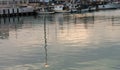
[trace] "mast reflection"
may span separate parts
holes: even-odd
[[[45,46],[44,44],[45,54],[45,66],[46,68],[49,67],[48,63],[47,59],[48,61],[48,57],[46,56],[48,56],[47,51],[47,40],[46,27],[46,15],[43,15],[44,17],[43,16],[44,20],[44,38]]]

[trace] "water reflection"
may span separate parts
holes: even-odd
[[[112,26],[119,26],[119,15],[118,17],[110,16],[109,17],[105,16],[97,16],[93,13],[90,13],[93,15],[89,16],[85,15],[85,17],[78,17],[79,14],[71,14],[73,15],[69,14],[64,14],[60,15],[62,14],[50,15],[46,15],[46,20],[45,20],[47,24],[53,24],[57,25],[55,27],[56,32],[55,32],[56,34],[58,30],[57,30],[58,28],[56,27],[59,27],[59,30],[63,33],[66,33],[66,32],[63,31],[66,30],[66,26],[67,27],[67,34],[70,31],[72,31],[68,29],[72,29],[70,27],[71,22],[72,23],[74,24],[74,27],[78,27],[81,28],[78,26],[84,26],[85,29],[87,29],[91,27],[94,27],[94,22],[95,24],[96,20],[99,20],[99,22],[106,20],[109,20],[110,18],[110,24],[111,22]],[[18,30],[17,32],[18,29],[27,28],[32,28],[33,24],[32,26],[33,22],[35,24],[40,24],[38,22],[39,22],[43,22],[40,20],[43,20],[44,16],[42,15],[43,16],[35,17],[36,18],[32,17],[31,19],[35,19],[36,20],[34,21],[25,19],[24,17],[17,17],[5,18],[1,18],[0,21],[0,38],[3,39],[8,39],[9,37],[9,31],[14,30],[15,30],[16,37],[17,39],[17,34]],[[35,21],[39,21],[37,22],[35,22]]]
[[[84,29],[89,29],[90,27],[94,27],[94,24],[96,21],[97,20],[100,22],[104,21],[105,19],[105,21],[110,19],[110,24],[111,22],[112,26],[119,26],[119,17],[109,16],[110,17],[104,16],[97,16],[93,13],[91,13],[91,16],[84,15],[86,16],[84,17],[79,17],[79,14],[64,14],[60,15],[62,14],[50,15],[46,15],[46,20],[45,20],[47,24],[48,25],[53,24],[55,25],[54,29],[55,27],[54,31],[55,29],[56,33],[55,31],[56,35],[56,39],[57,37],[58,27],[59,29],[62,33],[63,35],[66,35],[70,33],[68,32],[72,33],[70,32],[72,28],[73,31],[75,29],[70,27],[72,26],[70,26],[72,22],[74,24],[74,28],[75,26],[79,31],[80,29],[80,27],[84,26]],[[15,33],[15,38],[19,37],[18,36],[18,32],[17,30],[24,28],[32,28],[34,23],[34,25],[36,24],[40,24],[42,23],[37,23],[39,22],[43,22],[41,21],[45,19],[43,19],[44,17],[44,15],[41,16],[38,16],[34,18],[34,17],[31,18],[32,20],[27,19],[29,18],[19,17],[3,18],[0,19],[0,38],[3,39],[8,39],[9,37],[9,33],[12,29],[12,32],[14,29]],[[67,33],[67,34],[63,34],[65,33]],[[67,27],[67,32],[66,30]],[[33,19],[34,21],[32,21]],[[35,21],[37,21],[39,21],[37,22]],[[76,35],[75,33],[74,35]]]
[[[22,22],[21,24],[22,20],[20,20],[20,17],[13,17],[11,18],[1,18],[0,21],[1,19],[0,24],[0,38],[3,39],[8,39],[9,37],[9,31],[14,30],[15,30],[16,34],[16,39],[17,37],[17,29],[22,27]]]
[[[112,26],[120,26],[120,19],[119,21],[120,17],[119,16],[117,17],[112,16],[111,19]]]
[[[120,37],[119,38],[120,28],[119,24],[120,20],[119,21],[119,16],[110,15],[112,16],[106,16],[102,12],[103,16],[100,15],[100,16],[95,13],[79,14],[61,14],[57,13],[59,14],[47,15],[40,15],[35,17],[29,16],[31,17],[21,17],[1,18],[0,21],[0,58],[1,56],[0,63],[0,70],[1,70],[1,67],[7,67],[7,69],[2,69],[5,70],[45,70],[46,67],[49,67],[46,69],[53,70],[80,70],[78,69],[86,70],[93,69],[91,70],[96,70],[96,68],[105,70],[106,69],[102,66],[108,66],[106,65],[107,63],[109,67],[109,62],[114,67],[118,67],[113,64],[115,64],[119,66],[119,64],[116,59],[120,58],[118,55],[119,55]],[[49,63],[48,60],[48,53],[49,55]],[[114,53],[112,52],[110,51],[114,51]],[[101,63],[104,62],[104,64]]]
[[[48,60],[47,47],[47,38],[46,25],[46,15],[44,15],[43,19],[44,17],[44,34],[45,46],[44,45],[45,53],[45,67],[49,67],[48,61],[46,60]]]

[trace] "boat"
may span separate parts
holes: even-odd
[[[71,12],[71,11],[68,6],[60,5],[54,5],[54,9],[55,13],[67,13]]]
[[[120,8],[120,5],[118,3],[112,2],[110,3],[105,4],[101,5],[98,5],[99,10],[111,9],[115,9]]]
[[[43,0],[43,5],[40,6],[36,8],[36,13],[39,14],[54,14],[55,13],[54,10],[54,6],[52,5],[50,5],[50,1],[48,1],[48,5],[45,4],[45,0]]]
[[[77,11],[77,4],[71,4],[69,7],[72,13],[78,12]]]
[[[36,12],[38,14],[54,14],[56,12],[54,11],[52,6],[47,7],[47,6],[43,7],[37,7]]]
[[[77,2],[76,4],[75,0],[71,0],[69,5],[68,5],[71,11],[71,13],[73,13],[77,12]]]

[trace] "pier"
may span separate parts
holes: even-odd
[[[33,8],[29,7],[19,7],[17,8],[4,8],[0,9],[0,17],[13,16],[20,16],[29,15],[33,15],[35,13]]]
[[[13,0],[1,0],[0,3],[0,17],[12,16],[16,16],[20,15],[18,16],[25,15],[30,15],[34,14],[34,7],[32,6],[27,5],[29,4],[29,0],[17,0],[19,1]]]

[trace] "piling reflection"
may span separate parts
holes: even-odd
[[[24,69],[25,70],[40,70],[46,68],[50,70],[63,69],[67,70],[71,69],[69,68],[78,70],[81,69],[77,67],[86,68],[88,65],[88,70],[89,68],[96,65],[91,65],[91,62],[99,63],[99,60],[109,57],[108,53],[112,53],[107,51],[111,50],[116,51],[115,47],[111,49],[107,50],[107,48],[103,50],[101,47],[108,47],[112,45],[110,44],[114,44],[113,46],[117,44],[119,47],[120,37],[119,35],[120,31],[119,16],[99,16],[94,13],[90,13],[90,15],[86,14],[85,15],[77,14],[61,14],[57,13],[59,14],[49,15],[41,15],[34,17],[36,18],[30,17],[19,17],[1,18],[0,21],[0,47],[2,47],[0,50],[0,56],[2,57],[0,60],[0,66],[12,67],[11,64],[13,65],[13,68],[5,70],[20,70]],[[120,52],[118,51],[111,55],[109,56],[117,58],[118,56],[113,55]],[[103,63],[100,60],[101,64]],[[101,48],[100,50],[97,48]],[[99,51],[95,50],[98,49]],[[100,55],[99,56],[99,57],[96,56]],[[50,58],[47,57],[49,56]]]
[[[120,26],[120,19],[119,21],[120,17],[116,17],[112,16],[111,19],[112,26]]]
[[[45,19],[46,23],[50,23],[51,26],[51,23],[56,25],[55,27],[56,33],[59,27],[59,30],[62,32],[64,32],[64,31],[66,28],[66,26],[68,31],[66,32],[69,32],[70,27],[71,23],[73,23],[75,27],[84,26],[85,29],[89,29],[89,27],[94,27],[95,21],[97,20],[101,21],[99,22],[106,20],[104,21],[109,20],[111,21],[109,22],[113,25],[111,26],[118,26],[120,25],[119,22],[119,17],[120,19],[119,15],[118,17],[114,16],[108,16],[110,17],[104,16],[97,16],[93,13],[91,13],[91,16],[84,15],[86,16],[82,17],[77,17],[80,15],[78,14],[71,14],[73,15],[69,14],[60,14],[50,15],[46,15]],[[23,17],[11,17],[9,18],[0,18],[0,38],[3,39],[8,39],[9,37],[9,32],[12,30],[14,30],[16,33],[15,32],[16,36],[17,39],[17,34],[18,30],[17,32],[18,29],[27,28],[32,28],[32,24],[34,23],[35,24],[39,24],[35,22],[31,20],[31,21],[27,19],[26,19]],[[44,15],[37,17],[35,17],[35,20],[43,21]]]
[[[22,23],[19,23],[23,20],[20,20],[20,17],[13,17],[9,18],[1,18],[0,21],[0,38],[3,39],[8,39],[9,37],[9,33],[11,30],[15,30],[16,34],[16,39],[17,37],[17,29],[22,27]]]

